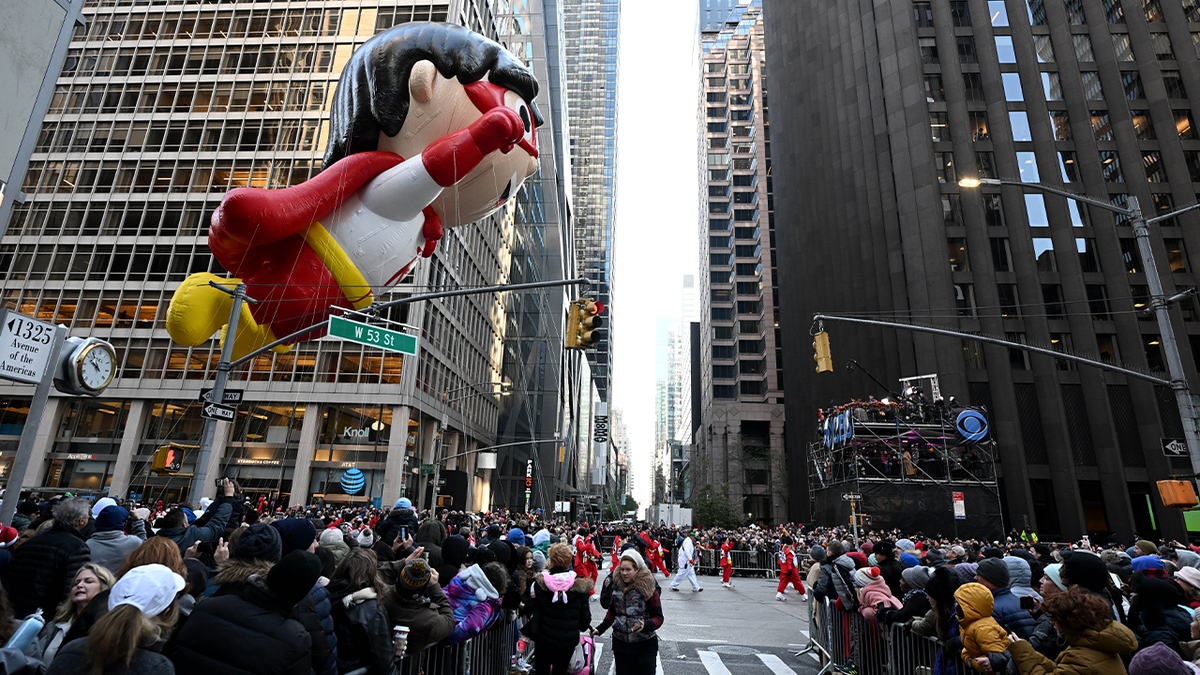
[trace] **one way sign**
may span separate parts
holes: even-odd
[[[220,421],[226,421],[230,422],[234,421],[236,414],[236,408],[214,403],[208,403],[202,409],[202,417],[208,418]]]
[[[1167,438],[1161,438],[1162,449],[1165,456],[1170,457],[1188,457],[1187,445],[1185,439]]]

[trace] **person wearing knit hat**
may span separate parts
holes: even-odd
[[[1029,611],[1020,607],[1020,598],[1009,588],[1011,577],[1008,565],[1000,558],[986,558],[977,565],[975,581],[989,589],[993,596],[993,616],[1007,631],[1015,633],[1022,639],[1028,639],[1036,623]],[[1013,559],[1021,564],[1028,565],[1023,560]],[[1027,571],[1023,581],[1028,584]]]
[[[899,609],[903,606],[898,599],[893,595],[882,577],[879,569],[875,567],[858,569],[854,575],[854,582],[858,589],[860,605],[860,614],[868,620],[875,620],[877,611],[882,608]]]
[[[350,549],[344,539],[344,535],[340,529],[336,528],[327,528],[322,530],[319,539],[319,547],[327,550],[334,556],[335,563],[340,563]]]
[[[279,532],[282,544],[282,552],[284,556],[295,550],[311,551],[317,543],[317,532],[313,523],[306,519],[300,518],[286,518],[274,521],[269,525]]]
[[[372,529],[368,527],[364,527],[359,533],[356,539],[357,543],[362,547],[367,548],[373,547],[375,540],[375,535]]]
[[[102,511],[106,508],[118,504],[113,498],[107,497],[103,497],[94,504],[91,509],[91,514],[93,519],[97,519]]]
[[[913,618],[925,617],[931,608],[925,589],[936,568],[921,566],[905,569],[902,573],[902,579],[901,588],[904,594],[900,600],[902,607],[898,610],[885,610],[878,613],[878,620],[883,624],[904,623]]]
[[[1044,598],[1053,595],[1057,592],[1064,592],[1068,590],[1068,587],[1062,579],[1060,570],[1063,564],[1055,564],[1047,565],[1043,570],[1043,576],[1040,587],[1040,592]]]
[[[397,575],[394,585],[382,597],[379,602],[388,615],[389,625],[407,626],[410,630],[407,645],[407,654],[420,653],[426,645],[439,642],[452,634],[456,623],[450,603],[443,590],[436,570],[431,570],[423,559],[416,558],[407,562]]]
[[[1007,589],[1009,584],[1010,576],[1009,570],[1002,559],[989,557],[978,563],[976,573],[978,581],[989,587],[990,590],[995,590],[999,588]]]
[[[1128,669],[1129,675],[1194,675],[1195,670],[1186,663],[1175,650],[1164,643],[1158,642],[1139,650],[1133,657]]]
[[[1158,547],[1153,542],[1146,540],[1140,540],[1136,542],[1135,546],[1141,553],[1141,555],[1158,555],[1159,551]]]
[[[1109,573],[1104,562],[1097,556],[1085,551],[1075,551],[1064,557],[1064,561],[1060,569],[1060,574],[1063,582],[1069,587],[1077,585],[1094,592],[1105,591],[1111,583]]]
[[[1182,567],[1176,573],[1174,578],[1180,585],[1183,589],[1192,607],[1200,606],[1200,574],[1200,570],[1192,567]]]
[[[102,510],[95,519],[95,530],[87,541],[90,554],[90,560],[111,570],[119,569],[126,556],[144,542],[146,538],[145,523],[139,519],[132,522],[130,535],[124,532],[124,526],[129,517],[129,512],[122,507],[113,503]]]
[[[514,528],[508,531],[506,539],[515,546],[524,546],[526,543],[526,538],[524,532],[520,529]]]
[[[812,559],[818,563],[823,563],[826,561],[827,553],[825,548],[819,544],[813,546],[810,550],[809,554]]]
[[[905,569],[902,573],[902,580],[910,590],[924,590],[929,580],[932,576],[934,568],[921,566],[919,567]]]

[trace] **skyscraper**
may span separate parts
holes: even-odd
[[[32,485],[171,501],[180,498],[188,480],[149,474],[152,451],[166,442],[195,443],[201,424],[198,394],[216,373],[217,342],[186,349],[169,341],[163,326],[172,291],[189,272],[223,273],[207,248],[207,221],[225,191],[236,186],[279,187],[303,181],[319,170],[328,131],[328,109],[341,68],[358,45],[391,25],[416,20],[451,21],[498,38],[496,20],[485,0],[441,2],[318,2],[267,5],[255,2],[130,4],[92,0],[74,37],[21,188],[28,198],[15,209],[0,244],[0,268],[5,306],[113,342],[119,357],[117,381],[98,399],[51,397],[27,479]],[[230,386],[246,392],[235,423],[220,425],[209,475],[236,477],[247,493],[285,504],[328,502],[387,503],[402,495],[432,503],[431,468],[436,456],[466,452],[495,441],[499,406],[495,392],[500,376],[506,309],[494,296],[472,296],[416,303],[386,316],[419,330],[420,352],[412,358],[332,340],[302,343],[285,355],[264,354],[233,373]],[[493,284],[508,278],[512,207],[488,219],[447,232],[432,259],[421,261],[392,297],[438,288]],[[478,469],[473,456],[444,465],[451,508],[489,504],[490,469]],[[1,429],[7,443],[20,433],[30,398],[28,388],[5,384]],[[365,474],[365,487],[348,495],[338,478],[351,467]]]
[[[702,222],[700,287],[702,352],[701,419],[691,466],[692,481],[698,489],[707,484],[727,492],[738,508],[763,524],[782,522],[786,516],[786,487],[783,468],[783,393],[778,329],[775,240],[770,150],[770,120],[768,106],[768,56],[764,44],[761,0],[738,5],[719,28],[701,30],[706,151],[701,168],[707,206]]]
[[[886,391],[839,366],[853,357],[886,383],[905,376],[938,374],[943,395],[988,409],[999,452],[1005,527],[1032,528],[1044,539],[1071,540],[1085,533],[1180,538],[1186,536],[1183,513],[1162,507],[1154,481],[1191,471],[1186,459],[1164,457],[1161,439],[1183,437],[1180,418],[1169,391],[1139,379],[975,341],[828,322],[835,373],[815,376],[809,368],[811,314],[819,311],[888,317],[1044,346],[1162,374],[1159,327],[1144,310],[1151,302],[1130,223],[1110,212],[1017,184],[964,190],[958,179],[980,177],[1046,185],[1121,206],[1135,196],[1149,218],[1195,202],[1200,172],[1200,144],[1194,124],[1200,69],[1188,23],[1200,21],[1200,5],[1192,0],[1016,0],[880,3],[868,8],[844,0],[822,3],[769,0],[766,9],[769,53],[781,63],[797,64],[773,88],[773,140],[780,218],[781,287],[804,290],[783,295],[784,340],[790,357],[805,365],[786,371],[791,516],[806,518],[806,443],[814,438],[818,408]],[[1194,284],[1198,216],[1190,213],[1151,227],[1151,243],[1168,297]],[[1195,388],[1200,319],[1194,298],[1184,298],[1170,308],[1189,383]]]
[[[619,57],[620,0],[563,0],[569,123],[574,238],[579,276],[593,280],[586,293],[607,306],[611,305],[613,285],[613,256],[615,197],[617,78]],[[607,334],[587,356],[601,399],[609,401],[612,353],[611,312],[606,311],[604,317],[609,323]]]

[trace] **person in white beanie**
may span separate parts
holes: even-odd
[[[367,547],[373,547],[375,540],[375,536],[371,528],[367,527],[361,531],[357,537],[357,540],[360,546]]]
[[[160,620],[160,616],[178,616],[173,612],[167,612],[185,587],[185,579],[164,565],[151,564],[132,568],[112,587],[108,600],[109,611],[90,630],[87,638],[72,641],[58,652],[46,675],[83,675],[118,672],[134,675],[171,675],[175,672],[171,661],[164,656],[147,648],[157,642],[171,627]]]
[[[95,502],[91,509],[91,515],[92,519],[97,519],[104,508],[118,504],[115,500],[109,497],[103,497]]]

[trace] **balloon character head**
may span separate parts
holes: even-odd
[[[378,295],[401,281],[419,257],[430,257],[445,228],[476,222],[500,209],[538,168],[537,129],[543,122],[534,103],[539,87],[531,72],[495,41],[456,25],[418,22],[399,25],[370,39],[351,57],[342,73],[331,111],[331,135],[321,172],[303,184],[281,189],[236,188],[228,192],[213,215],[208,242],[214,256],[233,276],[225,279],[208,273],[193,274],[177,289],[167,314],[167,330],[176,343],[193,346],[204,343],[226,324],[231,310],[229,294],[213,285],[231,288],[241,281],[256,303],[242,308],[234,348],[234,359],[276,342],[275,351],[286,354],[290,342],[321,337],[325,326],[306,331],[340,310],[368,308]]]

